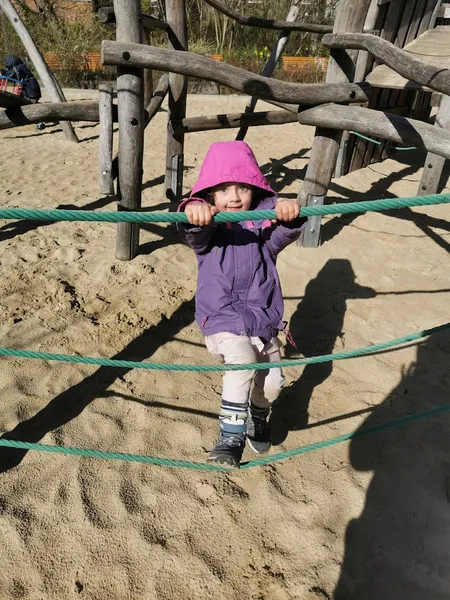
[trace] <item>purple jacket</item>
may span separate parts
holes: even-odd
[[[292,222],[284,224],[273,224],[269,221],[249,221],[237,223],[213,224],[203,227],[179,224],[178,228],[181,238],[195,251],[198,262],[198,275],[196,297],[196,320],[205,336],[220,332],[229,332],[240,335],[254,336],[269,339],[283,329],[283,312],[284,308],[280,283],[276,267],[276,257],[281,250],[298,238],[305,219],[299,218]],[[206,189],[225,182],[247,183],[264,191],[265,198],[256,202],[252,209],[273,209],[276,201],[275,194],[262,174],[250,147],[244,142],[219,142],[212,145],[203,163],[199,178],[191,193],[201,196]],[[200,199],[191,197],[180,205],[179,210],[183,210],[188,202]]]

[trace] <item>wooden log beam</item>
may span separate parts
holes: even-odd
[[[298,119],[301,124],[341,130],[351,130],[368,136],[387,140],[396,144],[409,146],[413,145],[447,158],[450,158],[450,137],[446,131],[423,122],[398,115],[366,108],[353,106],[346,106],[330,104],[319,106],[299,112]]]
[[[21,96],[8,92],[2,90],[0,93],[0,108],[12,108],[32,104],[31,100]]]
[[[277,125],[295,122],[297,121],[297,114],[285,111],[264,111],[266,112],[243,113],[231,113],[187,118],[176,121],[172,121],[171,128],[174,133],[191,133],[210,130],[223,129],[227,129],[241,127],[249,128],[254,126]]]
[[[385,40],[371,34],[353,33],[326,34],[322,39],[323,44],[334,49],[354,49],[367,50],[377,59],[407,79],[414,81],[422,85],[448,95],[450,94],[450,70],[430,64],[415,58],[406,51]]]
[[[51,123],[61,121],[74,121],[99,122],[99,106],[98,102],[94,102],[78,101],[80,102],[54,103],[48,103],[29,105],[0,111],[0,130],[23,126],[42,122]],[[117,106],[113,105],[113,119],[117,123]]]
[[[288,21],[269,20],[267,19],[255,17],[246,17],[240,14],[224,3],[219,0],[205,0],[205,2],[223,14],[229,17],[242,25],[250,26],[269,29],[289,31],[301,31],[321,33],[332,32],[332,26],[319,24],[307,23],[295,23]]]
[[[298,104],[288,104],[275,101],[271,100],[265,99],[265,102],[272,105],[285,110],[292,113],[297,114],[298,108]]]
[[[226,64],[220,63],[204,56],[189,52],[184,52],[181,56],[179,51],[144,46],[140,44],[122,43],[106,40],[102,44],[102,62],[106,65],[116,65],[132,67],[150,68],[177,73],[213,81],[249,95],[262,99],[273,100],[290,104],[313,105],[332,102],[348,102],[363,103],[368,101],[369,85],[345,83],[341,84],[297,84],[276,80],[251,73],[243,69]]]
[[[446,132],[429,124],[396,114],[360,107],[329,104],[306,109],[295,115],[291,113],[282,111],[272,111],[249,114],[245,113],[231,113],[187,118],[172,123],[173,127],[186,133],[241,127],[243,125],[247,127],[269,125],[275,125],[293,122],[298,120],[300,124],[338,131],[352,130],[365,135],[386,140],[399,145],[413,145],[446,158],[450,158],[450,138]]]
[[[173,123],[176,128],[183,128],[184,133],[236,127],[243,125],[252,126],[299,121],[302,125],[333,127],[339,130],[352,130],[369,136],[387,140],[393,143],[403,145],[415,145],[450,160],[450,138],[445,130],[414,119],[408,119],[400,115],[365,108],[328,104],[304,110],[297,115],[288,112],[272,111],[248,115],[241,113],[188,118]],[[99,104],[95,102],[72,102],[32,105],[0,111],[0,130],[42,122],[54,122],[67,120],[93,122],[99,122]],[[164,81],[157,86],[163,89],[159,92],[156,88],[154,96],[147,110],[150,117],[155,115],[164,98]],[[113,120],[117,123],[117,106],[113,104]],[[165,74],[162,79],[167,83]],[[400,109],[389,109],[395,111]]]
[[[169,27],[168,23],[154,17],[145,14],[141,14],[140,18],[142,26],[146,29],[153,30],[160,30],[167,31]],[[113,7],[103,7],[98,10],[97,15],[98,20],[102,23],[115,23],[116,19],[115,12]]]
[[[73,101],[75,102],[33,104],[0,111],[0,130],[24,126],[41,122],[51,123],[61,121],[72,121],[99,122],[99,102]],[[145,127],[149,124],[160,108],[167,94],[168,86],[168,74],[164,73],[161,77],[154,91],[153,96],[144,114],[145,122]],[[113,104],[113,122],[118,123],[117,105]],[[116,179],[118,162],[116,157],[113,162],[113,174]]]

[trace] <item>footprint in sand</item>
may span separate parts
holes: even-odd
[[[64,263],[68,263],[78,261],[82,256],[84,251],[80,249],[76,248],[68,248],[62,247],[53,252],[53,257],[60,261]]]
[[[205,482],[200,482],[196,484],[196,492],[198,496],[200,499],[205,501],[211,499],[216,493],[216,492],[213,486]]]

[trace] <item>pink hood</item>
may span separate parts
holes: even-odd
[[[195,196],[207,189],[226,182],[243,183],[262,189],[271,196],[276,194],[262,173],[259,167],[253,152],[248,144],[243,141],[231,141],[227,142],[216,142],[211,145],[204,159],[200,172],[199,177],[192,190],[191,196]]]

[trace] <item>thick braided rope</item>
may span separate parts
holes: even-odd
[[[141,369],[171,371],[193,371],[208,372],[246,370],[265,370],[278,367],[284,368],[346,359],[379,352],[386,349],[402,345],[450,328],[450,322],[429,329],[388,341],[344,352],[297,359],[291,359],[266,363],[258,363],[231,365],[204,365],[172,364],[88,357],[5,348],[0,348],[0,356],[5,356],[34,359],[86,364],[129,369]]]
[[[233,470],[218,465],[188,461],[125,453],[103,451],[71,447],[48,445],[38,443],[26,442],[1,438],[0,446],[18,449],[30,450],[112,460],[123,460],[131,462],[145,463],[160,466],[177,467],[203,471],[227,472]],[[427,418],[433,417],[450,410],[450,404],[439,407],[397,419],[319,442],[310,444],[269,456],[259,458],[248,462],[241,465],[241,469],[248,469],[277,462],[357,438],[363,437],[367,435],[407,424]]]
[[[179,213],[108,211],[93,211],[54,209],[38,209],[0,208],[0,219],[19,219],[53,221],[79,221],[144,223],[163,222],[173,223],[180,222],[187,222],[187,218],[184,212]],[[424,206],[450,203],[450,194],[437,194],[433,195],[409,197],[337,204],[324,206],[307,206],[301,208],[301,213],[304,217],[365,212],[374,212],[418,206]],[[221,212],[214,217],[215,222],[235,222],[249,220],[261,220],[277,218],[274,210],[253,210],[255,211]]]

